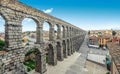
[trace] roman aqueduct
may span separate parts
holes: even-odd
[[[15,74],[17,74],[17,71],[24,71],[24,69],[23,62],[25,57],[25,53],[32,48],[35,48],[36,51],[35,56],[36,54],[35,61],[35,71],[40,72],[38,73],[42,74],[47,71],[46,68],[46,64],[44,47],[43,34],[43,23],[45,22],[49,23],[50,27],[49,41],[48,60],[48,64],[53,66],[57,65],[57,61],[62,61],[68,56],[72,55],[75,51],[79,50],[81,44],[82,44],[86,32],[83,30],[71,24],[53,16],[47,14],[39,10],[35,9],[20,2],[16,0],[0,0],[0,14],[5,20],[5,48],[7,51],[6,53],[2,54],[0,54],[0,74],[5,74],[12,70],[14,70]],[[21,33],[22,35],[22,25],[21,23],[24,18],[30,18],[34,20],[37,24],[36,31],[37,36],[36,39],[34,46],[27,47],[23,47],[22,44]],[[54,38],[54,26],[57,25],[58,27],[57,35],[57,39]],[[63,27],[63,32],[61,31],[61,27]],[[61,36],[61,33],[63,33],[63,36]]]

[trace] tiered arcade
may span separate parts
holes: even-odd
[[[84,39],[85,33],[87,33],[83,30],[73,25],[62,20],[44,13],[44,12],[41,11],[33,8],[15,0],[0,0],[0,14],[5,20],[5,49],[8,51],[4,54],[1,54],[0,57],[0,74],[4,74],[10,72],[8,71],[12,71],[16,74],[17,74],[18,71],[25,71],[23,63],[25,56],[25,55],[31,48],[35,48],[36,51],[35,56],[36,54],[35,61],[36,65],[35,70],[36,71],[42,74],[43,73],[47,71],[46,68],[45,50],[44,46],[43,35],[43,23],[45,22],[49,23],[50,27],[49,41],[48,60],[48,64],[51,65],[57,65],[57,61],[63,61],[65,57],[66,58],[71,55],[76,51],[78,51]],[[25,18],[30,18],[34,20],[37,24],[36,33],[37,35],[36,42],[34,45],[34,46],[27,47],[23,47],[22,44],[22,37],[21,39],[22,33],[22,20]],[[58,26],[57,39],[55,39],[54,26],[56,25]],[[61,31],[61,28],[63,28],[63,31]]]

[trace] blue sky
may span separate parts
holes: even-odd
[[[86,30],[97,29],[120,29],[120,0],[18,0],[28,5],[33,7],[34,8],[41,10],[47,13],[48,14],[49,14],[64,20],[81,28]]]

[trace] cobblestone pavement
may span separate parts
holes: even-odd
[[[70,67],[66,72],[65,74],[83,74],[84,70],[85,70],[85,66],[87,57],[89,50],[89,48],[87,46],[87,39],[86,37],[79,51],[78,52],[82,54],[77,58],[77,59],[74,64],[70,66]]]

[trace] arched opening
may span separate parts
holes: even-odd
[[[36,29],[37,25],[36,21],[30,18],[25,18],[22,22],[22,38],[23,46],[27,46],[32,45],[36,42]]]
[[[34,71],[35,69],[35,71],[40,73],[44,71],[46,70],[45,67],[46,68],[45,64],[47,64],[41,60],[44,60],[45,57],[40,54],[42,54],[38,48],[33,48],[31,49],[27,49],[24,53],[25,55],[23,63],[24,65],[25,71],[29,72],[28,73],[33,70]],[[44,65],[44,70],[42,69],[43,67],[42,66]]]
[[[36,54],[35,56],[36,50],[34,48],[30,50],[25,54],[24,62],[23,63],[25,66],[27,70],[27,72],[29,72],[35,69],[35,60]]]
[[[59,61],[63,61],[63,55],[64,57],[63,52],[63,48],[61,47],[61,43],[58,41],[56,46],[57,50],[57,58]]]
[[[50,32],[50,27],[52,25],[48,22],[44,22],[43,25],[43,40],[45,43],[49,41],[50,39],[50,34],[49,36]]]
[[[5,20],[0,14],[0,51],[4,51],[5,49]]]
[[[52,44],[49,44],[48,55],[48,64],[51,65],[56,65],[57,63],[57,56],[55,52],[57,51],[54,51],[54,48]]]

